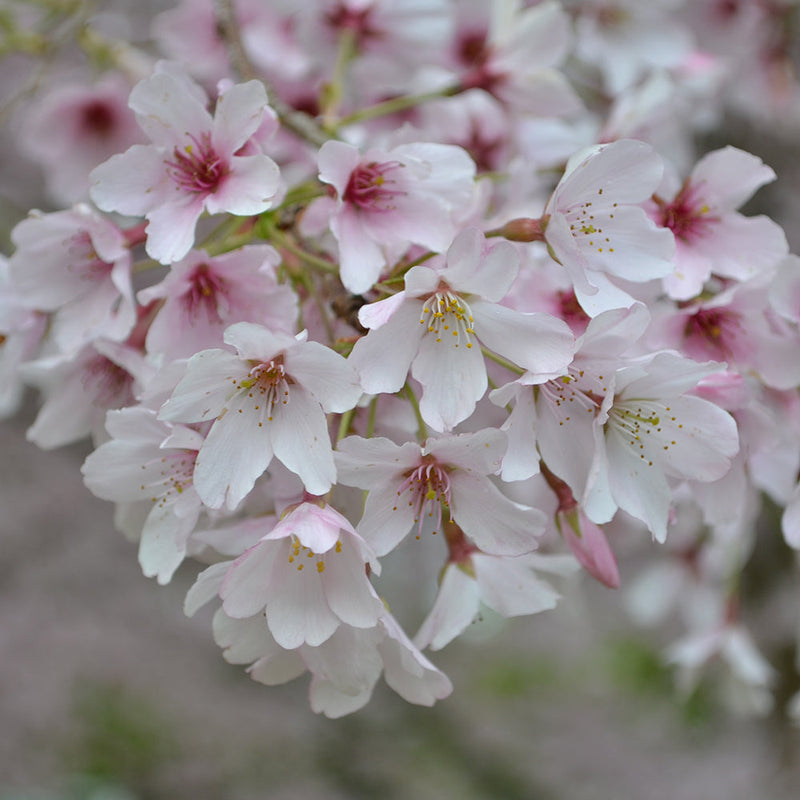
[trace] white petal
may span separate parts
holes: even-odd
[[[422,624],[414,639],[414,644],[421,649],[429,646],[433,650],[440,650],[459,635],[473,622],[479,611],[479,599],[480,593],[477,582],[456,564],[450,563],[445,570],[434,605]]]
[[[300,477],[309,493],[323,496],[329,489],[337,477],[326,417],[317,400],[300,386],[291,386],[288,402],[275,408],[270,433],[275,455],[288,469]]]
[[[489,479],[459,471],[451,474],[452,495],[451,516],[483,552],[493,555],[520,555],[538,548],[537,536],[543,532],[546,519],[544,514],[537,509],[521,506],[507,499]]]

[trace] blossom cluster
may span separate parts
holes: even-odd
[[[51,79],[20,119],[27,156],[42,165],[55,211],[32,211],[12,230],[13,251],[0,261],[0,412],[14,414],[27,384],[39,388],[43,403],[27,437],[39,447],[52,449],[90,436],[95,448],[81,468],[90,492],[116,504],[116,525],[135,542],[143,574],[166,585],[183,563],[199,565],[185,611],[216,603],[212,632],[226,659],[269,686],[310,673],[310,707],[335,718],[366,704],[379,677],[409,702],[430,705],[453,689],[428,656],[467,630],[483,606],[506,618],[553,609],[577,569],[614,589],[622,583],[613,544],[646,541],[655,564],[629,578],[631,612],[651,624],[678,612],[685,630],[667,652],[688,689],[718,660],[740,707],[769,709],[773,671],[746,627],[737,580],[750,556],[765,495],[781,508],[784,543],[800,550],[800,264],[776,221],[739,210],[776,173],[757,156],[730,146],[699,154],[694,138],[743,100],[744,84],[761,87],[751,113],[797,104],[795,83],[775,79],[781,53],[772,36],[791,8],[767,2],[552,0],[308,0],[304,3],[184,0],[152,20],[150,49],[104,40],[105,72],[92,83]],[[390,584],[378,579],[395,550],[423,549],[439,576],[406,576],[406,587],[431,601],[423,618],[397,621]],[[102,35],[82,41],[90,58]]]

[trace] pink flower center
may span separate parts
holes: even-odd
[[[190,275],[187,291],[181,296],[181,302],[186,314],[194,320],[203,311],[210,322],[221,323],[222,319],[219,313],[220,302],[225,300],[225,281],[213,272],[207,264],[199,264]]]
[[[684,329],[684,336],[687,352],[694,357],[728,360],[745,356],[749,349],[747,345],[747,334],[739,314],[729,310],[718,308],[701,309],[687,319]]]
[[[398,488],[397,493],[398,498],[408,491],[408,505],[413,507],[415,512],[414,522],[418,523],[417,539],[419,540],[425,517],[435,520],[434,534],[442,527],[442,503],[449,508],[451,500],[451,486],[447,470],[444,466],[439,464],[430,456],[424,456],[419,466],[405,474],[405,478]],[[392,510],[398,510],[396,505]]]
[[[272,422],[274,406],[279,405],[287,405],[289,401],[289,386],[295,382],[287,375],[283,361],[283,356],[279,355],[268,362],[254,364],[247,377],[238,383],[238,388],[247,391],[249,397],[261,396],[268,415],[267,420]],[[254,409],[259,410],[261,405],[256,405]]]
[[[391,176],[403,167],[399,162],[391,162],[381,163],[371,162],[366,164],[359,164],[352,172],[342,199],[359,209],[368,211],[381,212],[389,211],[394,209],[393,198],[406,192],[396,188],[397,181]]]
[[[101,408],[119,408],[132,403],[134,399],[132,391],[133,376],[126,370],[115,363],[105,356],[99,354],[86,363],[81,377],[84,387],[93,394],[93,404]]]
[[[372,14],[372,8],[357,9],[349,8],[345,2],[337,2],[335,6],[325,14],[325,22],[337,32],[348,30],[353,32],[356,47],[359,51],[372,40],[383,38],[384,34],[380,29],[374,26],[374,22],[371,18]]]
[[[713,223],[717,221],[715,217],[709,216],[710,208],[698,197],[696,188],[687,181],[671,203],[667,204],[659,198],[654,198],[659,206],[661,217],[660,224],[670,229],[676,237],[685,242],[689,243],[705,235]]]
[[[166,162],[169,175],[181,189],[191,193],[206,194],[215,192],[220,182],[227,172],[227,166],[219,155],[215,151],[211,143],[210,133],[206,132],[198,138],[190,134],[191,144],[186,145],[181,149],[175,146],[173,154],[174,160]]]
[[[81,127],[84,133],[101,138],[108,137],[113,130],[116,124],[116,114],[114,109],[107,103],[98,99],[87,103],[80,109],[81,123]]]

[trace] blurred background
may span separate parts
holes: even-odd
[[[342,798],[500,800],[791,800],[800,796],[800,730],[784,715],[784,702],[800,688],[794,667],[795,645],[785,632],[799,629],[796,559],[776,532],[777,511],[772,510],[743,576],[749,626],[777,673],[775,710],[762,718],[739,717],[721,702],[713,671],[689,697],[679,694],[661,655],[677,630],[644,631],[634,626],[624,608],[624,589],[644,556],[641,547],[620,552],[621,591],[608,590],[581,574],[558,585],[565,598],[555,610],[527,619],[503,621],[487,616],[470,633],[431,658],[455,684],[452,696],[430,709],[410,706],[379,682],[373,701],[358,713],[337,721],[316,716],[308,709],[306,678],[273,689],[251,682],[242,669],[225,663],[211,636],[209,607],[188,620],[181,611],[184,595],[196,576],[194,567],[181,568],[170,586],[160,587],[140,574],[135,546],[114,530],[112,506],[89,495],[78,469],[91,448],[88,443],[43,453],[24,439],[39,402],[30,391],[16,417],[0,423],[0,800],[181,800],[191,798],[329,800]],[[800,251],[800,166],[797,119],[748,115],[729,108],[715,127],[701,134],[700,153],[729,143],[759,155],[778,172],[779,181],[761,191],[745,212],[769,214],[784,226],[793,252]],[[33,206],[50,210],[39,166],[20,156],[14,114],[38,57],[6,47],[1,62],[0,252],[10,253],[9,231]],[[169,2],[96,3],[114,34],[134,42],[146,40],[149,20]],[[0,22],[27,4],[0,0]]]

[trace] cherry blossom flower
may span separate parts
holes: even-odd
[[[567,7],[576,9],[576,55],[582,60],[598,67],[602,74],[604,83],[609,92],[616,95],[654,68],[673,68],[678,66],[689,53],[692,41],[690,33],[686,26],[670,12],[683,0],[653,0],[647,3],[630,0],[568,0]]]
[[[105,439],[104,422],[107,411],[133,404],[137,392],[147,383],[153,372],[152,367],[146,363],[140,351],[126,344],[98,339],[71,354],[47,356],[26,363],[22,369],[23,379],[41,389],[45,399],[34,422],[27,432],[28,439],[45,450],[77,441],[90,434],[97,440]]]
[[[278,284],[274,271],[281,258],[276,250],[268,245],[252,245],[213,258],[203,251],[192,251],[182,260],[172,265],[170,271],[163,281],[139,292],[138,299],[143,305],[160,298],[164,300],[148,329],[146,343],[148,352],[162,354],[168,359],[188,357],[201,350],[222,345],[224,329],[236,322],[243,321],[265,323],[271,330],[292,333],[295,329],[297,314],[297,297],[290,287]]]
[[[372,330],[356,343],[349,360],[358,369],[365,392],[397,392],[404,384],[408,371],[424,386],[419,408],[426,423],[438,430],[449,430],[469,416],[487,388],[486,366],[478,345],[483,345],[543,379],[562,372],[571,360],[574,338],[565,323],[545,313],[520,313],[499,304],[516,278],[519,260],[513,245],[502,241],[489,249],[482,233],[473,228],[462,231],[448,250],[444,268],[414,267],[405,276],[405,290],[387,299],[361,308],[359,315],[361,323]]]
[[[138,560],[146,577],[157,577],[159,584],[167,584],[185,556],[187,539],[197,523],[202,505],[193,487],[192,478],[196,456],[203,441],[202,434],[184,426],[172,426],[156,419],[155,411],[141,407],[129,407],[116,411],[110,411],[106,418],[106,429],[111,438],[88,456],[82,468],[85,484],[97,497],[119,503],[149,502],[151,506],[141,531]]]
[[[201,500],[211,508],[235,508],[275,457],[289,469],[300,476],[309,492],[320,496],[329,490],[336,477],[325,412],[344,412],[356,404],[362,392],[353,368],[340,355],[319,343],[306,341],[305,332],[294,338],[246,321],[230,326],[224,333],[224,343],[236,349],[237,355],[221,349],[204,350],[189,359],[187,371],[158,415],[162,419],[187,423],[213,421],[196,461],[194,483]]]
[[[536,554],[508,557],[485,555],[472,548],[472,552],[466,552],[461,559],[449,561],[442,573],[436,601],[414,637],[414,643],[421,648],[430,647],[433,651],[443,648],[475,621],[482,604],[506,618],[537,613],[554,608],[561,597],[551,585],[537,574],[536,569],[548,570],[565,575],[575,569],[575,562],[570,556],[543,556]]]
[[[331,718],[338,718],[362,708],[369,700],[382,672],[387,684],[408,702],[428,707],[451,693],[452,685],[448,678],[414,646],[391,615],[383,609],[376,627],[361,629],[341,623],[331,636],[319,646],[313,647],[305,644],[293,650],[282,649],[272,636],[262,614],[244,619],[232,619],[219,608],[213,619],[214,636],[226,660],[235,664],[250,664],[247,671],[254,680],[267,685],[279,685],[310,671],[309,699],[312,710]]]
[[[483,35],[468,27],[457,40],[457,48],[462,59],[467,61],[468,71],[459,79],[462,88],[481,88],[496,97],[513,110],[528,112],[543,117],[552,117],[573,114],[581,109],[581,103],[573,88],[556,67],[564,61],[571,44],[570,20],[560,4],[549,0],[525,9],[520,0],[496,0],[490,4],[481,4],[490,14],[488,30]]]
[[[697,363],[670,352],[661,352],[642,363],[623,367],[614,376],[613,403],[610,392],[596,418],[596,449],[591,471],[592,480],[581,503],[590,519],[598,523],[609,521],[617,507],[645,523],[657,541],[665,541],[671,497],[669,478],[711,481],[722,477],[728,470],[739,447],[736,424],[731,416],[713,403],[686,393],[704,377],[720,369],[715,362]]]
[[[667,176],[655,197],[656,207],[651,212],[656,221],[673,232],[676,243],[675,272],[664,278],[664,287],[672,298],[679,300],[687,300],[699,294],[705,281],[713,274],[741,281],[747,280],[776,266],[788,253],[786,238],[780,226],[765,216],[745,217],[736,211],[757,189],[775,179],[775,173],[757,157],[731,146],[709,153],[700,160],[680,188],[675,187],[676,181]]]
[[[147,217],[147,253],[162,264],[177,261],[186,255],[193,244],[195,225],[203,210],[212,214],[223,212],[243,216],[259,214],[272,206],[280,187],[278,166],[265,154],[236,155],[258,128],[265,113],[269,113],[264,85],[256,81],[235,85],[219,97],[214,118],[206,109],[206,96],[200,87],[169,65],[162,62],[161,70],[135,86],[128,101],[141,127],[151,140],[152,145],[135,145],[98,166],[91,174],[93,200],[102,210]]]
[[[233,618],[245,618],[264,612],[272,635],[282,648],[293,649],[305,644],[317,646],[327,640],[342,623],[361,628],[370,628],[376,625],[383,607],[365,572],[365,565],[369,563],[371,570],[379,574],[380,570],[371,549],[355,531],[345,517],[330,506],[305,501],[286,514],[280,522],[229,566],[219,591],[225,613]]]
[[[30,308],[51,313],[52,337],[63,351],[73,351],[95,338],[122,340],[130,333],[137,318],[131,278],[131,257],[124,232],[85,205],[79,205],[69,210],[45,214],[33,212],[29,217],[16,225],[12,232],[12,240],[17,249],[8,263],[19,298]]]
[[[547,204],[543,216],[544,238],[552,255],[568,272],[582,307],[592,316],[603,310],[621,306],[605,274],[636,283],[664,277],[672,273],[675,244],[669,231],[655,226],[639,204],[650,197],[661,181],[663,166],[656,152],[644,142],[624,139],[580,151],[571,158],[563,175]],[[627,307],[634,302],[628,297]]]
[[[362,518],[357,528],[380,557],[393,550],[416,524],[418,535],[428,521],[439,531],[445,519],[444,511],[483,552],[495,555],[519,555],[537,549],[537,537],[544,529],[545,516],[540,510],[512,502],[495,485],[488,476],[497,472],[507,444],[506,435],[496,429],[486,429],[476,433],[444,436],[427,440],[423,446],[409,441],[399,446],[384,438],[347,437],[339,442],[336,459],[340,483],[365,489],[368,493]]]
[[[69,83],[53,86],[38,100],[25,122],[21,142],[25,152],[42,165],[49,192],[57,201],[68,204],[87,199],[90,187],[88,175],[93,168],[113,155],[142,140],[142,135],[133,113],[126,105],[131,86],[118,74],[110,73],[93,86],[79,83]]]
[[[356,147],[339,141],[328,141],[319,150],[320,180],[336,189],[336,197],[320,197],[307,210],[303,225],[309,233],[320,232],[327,224],[338,242],[341,278],[345,286],[354,293],[363,292],[372,287],[386,264],[394,262],[413,242],[438,252],[447,248],[457,231],[454,213],[468,207],[474,191],[475,165],[464,150],[453,145],[414,143],[400,145],[390,150],[371,149],[362,156]]]

